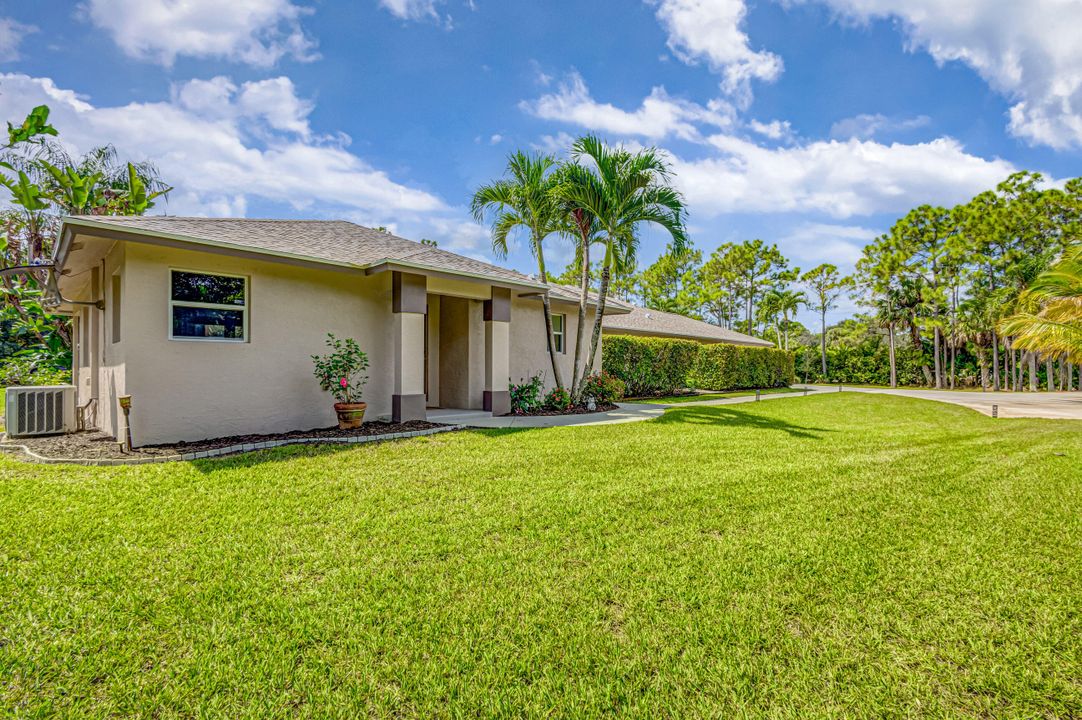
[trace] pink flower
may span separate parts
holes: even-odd
[[[340,384],[342,388],[347,388],[348,386],[348,382],[346,377],[342,377],[340,380]]]

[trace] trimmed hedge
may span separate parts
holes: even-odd
[[[720,391],[735,389],[782,387],[795,382],[794,354],[783,350],[720,344],[704,345],[694,341],[615,335],[606,335],[602,343],[602,368],[624,382],[627,396],[666,395],[687,387]]]
[[[701,345],[693,341],[675,340],[617,335],[605,335],[602,341],[602,367],[604,371],[623,381],[625,388],[625,395],[631,397],[655,394],[668,394],[687,386],[687,377],[695,362]]]
[[[751,347],[726,344],[702,345],[694,366],[688,376],[688,386],[703,389],[721,391],[735,389],[786,387],[795,381],[795,359],[793,353],[773,348]]]

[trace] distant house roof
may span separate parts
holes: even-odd
[[[246,251],[276,257],[364,270],[390,265],[478,278],[494,282],[533,288],[543,287],[539,282],[524,274],[346,221],[302,220],[279,220],[158,216],[71,216],[64,219],[65,230],[91,235],[97,232],[123,233],[135,236],[164,238],[191,244]],[[63,235],[56,260],[62,265],[65,251]]]
[[[764,347],[772,347],[773,343],[705,322],[677,314],[657,310],[638,307],[632,307],[629,313],[610,317],[607,313],[603,321],[603,331],[608,334],[621,334],[662,337],[694,340],[706,343],[726,343],[740,345]]]
[[[578,304],[581,297],[581,292],[579,287],[556,283],[549,283],[549,297],[553,300]],[[606,299],[606,316],[613,314],[624,314],[631,311],[635,306],[609,296]],[[587,304],[591,306],[596,306],[598,297],[597,292],[589,290]]]

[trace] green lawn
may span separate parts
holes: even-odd
[[[898,397],[840,393],[750,405],[681,408],[649,423],[544,430],[456,433],[376,446],[337,448],[303,446],[198,463],[100,469],[27,465],[0,457],[0,715],[187,717],[599,717],[1080,717],[1082,706],[1082,424],[1066,421],[994,420],[960,407]]]
[[[709,393],[632,399],[628,402],[656,404],[674,404],[750,396],[754,396],[756,392],[754,389],[717,393]],[[786,388],[772,388],[759,390],[762,395],[785,393],[803,392],[803,389],[784,387]]]

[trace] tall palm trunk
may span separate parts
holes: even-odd
[[[606,257],[601,273],[596,314],[591,340],[590,353],[586,359],[584,371],[579,386],[580,390],[585,381],[593,373],[593,366],[599,344],[607,294],[611,276],[611,250],[607,250]]]
[[[949,384],[951,390],[955,389],[956,383],[956,378],[957,334],[957,314],[958,294],[957,287],[952,287],[951,324],[951,328],[949,348],[950,352],[950,375]]]
[[[552,324],[552,318],[550,301],[547,290],[542,296],[543,314],[548,342],[547,344],[555,383],[560,389],[564,388],[558,363]],[[547,288],[548,282],[546,268],[539,240],[534,242],[534,250],[537,260],[540,280]]]
[[[956,383],[956,362],[957,348],[953,338],[952,338],[949,344],[950,367],[949,384],[950,389],[955,389]]]
[[[933,340],[934,346],[933,354],[934,360],[935,388],[942,389],[943,385],[942,363],[941,350],[941,331],[938,325],[934,329],[934,336]]]
[[[999,391],[1000,387],[999,345],[999,339],[997,334],[993,329],[992,336],[992,348],[993,388],[994,391]]]
[[[825,304],[821,313],[821,358],[823,378],[824,382],[827,380],[828,369],[827,368],[826,343],[826,332],[825,317],[826,311]]]
[[[584,226],[585,221],[581,211],[576,211],[575,217],[579,227],[581,238],[581,250],[582,262],[580,282],[580,299],[576,332],[575,349],[573,359],[571,398],[578,400],[579,384],[579,370],[585,329],[588,300],[590,263],[589,254],[589,239],[588,230]]]
[[[1038,390],[1037,369],[1037,360],[1036,353],[1032,351],[1027,352],[1028,362],[1029,388],[1031,392],[1035,392]]]
[[[981,346],[977,346],[976,349],[980,371],[982,392],[988,391],[989,377],[987,362],[987,357],[985,349]]]
[[[1073,384],[1074,366],[1073,362],[1069,361],[1066,363],[1067,367],[1066,381],[1064,385],[1064,391],[1073,391]],[[1080,383],[1082,383],[1082,378],[1080,378]]]
[[[1054,370],[1052,358],[1046,356],[1045,360],[1046,378],[1046,391],[1051,392],[1054,390]]]
[[[551,308],[549,297],[547,293],[542,296],[543,311],[548,345],[554,380],[558,388],[563,389],[564,386],[557,359],[557,352],[553,330]]]
[[[889,340],[890,384],[891,388],[897,388],[896,350],[894,325],[893,321],[888,324]]]

